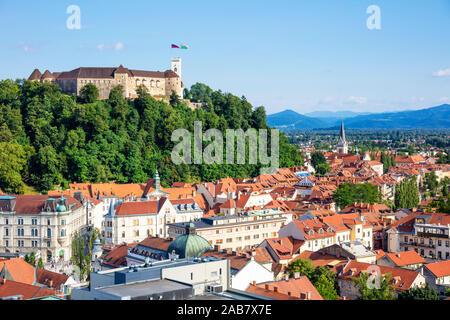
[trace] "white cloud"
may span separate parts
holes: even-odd
[[[105,47],[105,45],[103,44],[98,44],[96,47],[97,50],[103,50]]]
[[[450,67],[449,69],[441,70],[438,71],[433,73],[433,76],[439,77],[450,76]]]
[[[114,49],[117,51],[119,51],[123,49],[124,48],[124,44],[121,42],[119,42],[115,44]]]
[[[351,102],[359,104],[362,104],[367,103],[368,99],[365,97],[359,97],[351,96],[347,99],[350,103]]]
[[[442,102],[446,102],[450,101],[450,98],[448,97],[442,97],[442,99],[441,97],[439,101]]]

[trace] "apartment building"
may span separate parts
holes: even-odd
[[[254,210],[248,211],[240,215],[226,216],[214,216],[193,221],[194,229],[197,234],[208,240],[215,250],[223,250],[223,249],[235,251],[252,248],[260,244],[265,238],[278,237],[278,230],[291,220],[292,216],[276,209],[266,209],[264,210]],[[175,238],[186,233],[187,222],[183,223],[174,223],[169,225],[168,236]]]
[[[110,244],[130,243],[143,241],[146,238],[151,236],[168,237],[168,224],[177,223],[188,222],[195,219],[199,219],[203,216],[203,211],[199,206],[194,199],[182,199],[170,200],[165,196],[153,200],[143,201],[134,201],[119,203],[111,207],[110,211],[105,217],[105,243]]]
[[[305,220],[295,220],[288,224],[279,231],[280,237],[292,237],[295,239],[306,242],[302,245],[300,253],[306,250],[315,252],[323,248],[342,243],[358,241],[369,249],[373,249],[372,225],[357,214],[346,214],[340,215],[335,215],[318,218],[312,218],[306,217]]]
[[[11,253],[18,252],[25,253],[38,252],[44,261],[53,261],[60,260],[67,261],[71,258],[72,254],[71,244],[74,233],[83,231],[86,227],[86,208],[81,202],[70,196],[64,196],[57,197],[45,195],[17,195],[13,196],[3,195],[0,198],[0,252],[7,252]]]
[[[441,260],[446,260],[450,259],[450,214],[440,213],[425,213],[417,212],[411,214],[406,217],[396,221],[392,228],[387,231],[388,237],[388,251],[392,252],[407,251],[414,250],[425,258]]]

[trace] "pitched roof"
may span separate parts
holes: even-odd
[[[155,237],[149,237],[138,243],[138,245],[163,251],[167,251],[168,248],[172,240],[163,238]]]
[[[250,284],[246,291],[252,293],[260,295],[277,300],[300,300],[300,298],[299,297],[289,296],[289,295],[278,292],[274,292],[274,288],[270,289],[261,288],[261,287],[254,284]]]
[[[49,78],[51,79],[55,79],[55,76],[48,70],[47,70],[42,74],[41,79],[45,79]]]
[[[55,290],[29,284],[10,280],[4,280],[0,279],[0,296],[1,298],[19,295],[23,295],[23,300],[27,300],[33,298],[49,296],[53,296],[57,294]]]
[[[15,258],[0,262],[0,276],[5,279],[11,280],[27,284],[34,284],[36,279],[35,274],[35,267],[28,263],[22,258]]]
[[[112,267],[117,268],[121,266],[125,266],[127,265],[125,256],[126,257],[128,253],[128,249],[131,248],[137,244],[135,243],[132,243],[128,244],[122,244],[117,246],[101,256],[102,262],[102,264]]]
[[[239,254],[235,252],[234,253],[229,251],[225,252],[221,252],[213,250],[210,250],[205,252],[202,256],[202,257],[211,256],[222,259],[228,259],[230,262],[230,267],[233,269],[240,270],[250,261],[250,257],[244,254]]]
[[[450,275],[450,260],[446,260],[446,261],[437,262],[428,264],[425,264],[425,267],[433,273],[437,278],[441,277],[448,276]]]
[[[280,260],[292,259],[292,255],[296,254],[301,246],[304,244],[304,241],[295,239],[292,237],[281,237],[277,238],[270,238],[265,240],[274,253],[275,253]]]
[[[396,290],[408,290],[419,275],[419,272],[409,270],[400,268],[395,268],[378,265],[376,267],[380,269],[380,271],[383,276],[389,273],[391,274],[391,282],[395,277],[398,281],[396,283],[392,283]],[[338,277],[342,279],[349,279],[355,277],[359,277],[361,272],[366,272],[370,266],[374,266],[369,263],[358,262],[355,260],[351,260],[342,270]]]
[[[119,216],[133,215],[146,214],[157,214],[166,200],[166,198],[162,198],[158,201],[150,201],[128,202],[124,202],[117,205],[116,209],[115,214]]]
[[[28,79],[29,80],[40,80],[40,79],[42,75],[40,71],[36,68],[31,74]]]
[[[13,195],[16,199],[16,203],[14,209],[17,214],[38,214],[42,211],[44,206],[47,199],[56,199],[61,196],[37,195]],[[65,196],[68,205],[70,210],[76,209],[82,206],[77,200],[70,196]]]
[[[288,295],[289,291],[293,297],[301,298],[301,294],[310,293],[310,300],[324,300],[317,290],[312,284],[306,276],[301,276],[297,278],[291,278],[287,280],[283,280],[265,283],[255,285],[263,289],[265,289],[268,284],[268,289],[273,291],[274,288],[277,287],[278,293]]]
[[[420,256],[416,251],[412,250],[412,251],[399,252],[395,253],[386,253],[386,256],[397,266],[405,266],[414,264],[425,263],[425,259]]]
[[[342,266],[346,264],[348,260],[344,258],[342,258],[338,259],[338,258],[332,255],[327,254],[323,254],[323,252],[322,252],[303,251],[299,256],[292,260],[293,261],[297,260],[298,259],[307,259],[311,260],[314,267],[321,266],[326,266],[331,267],[332,272],[336,272],[338,267]]]
[[[36,282],[58,290],[60,289],[62,285],[66,282],[69,277],[68,275],[53,272],[48,270],[42,269],[36,269]]]

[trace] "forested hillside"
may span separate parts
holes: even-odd
[[[253,108],[246,99],[212,90],[204,84],[196,84],[189,90],[185,90],[185,96],[205,103],[205,107],[194,110],[187,108],[176,96],[172,96],[169,104],[153,99],[144,89],[139,89],[139,97],[133,101],[122,98],[122,87],[115,87],[107,100],[95,100],[95,93],[87,90],[82,97],[62,95],[58,86],[50,83],[5,80],[0,82],[0,190],[10,193],[23,193],[25,185],[33,186],[39,191],[44,192],[61,186],[65,188],[72,182],[107,182],[130,183],[145,182],[158,169],[164,186],[169,186],[175,181],[193,182],[214,180],[225,176],[240,177],[251,177],[259,174],[259,165],[174,165],[171,160],[171,152],[174,144],[171,140],[172,130],[184,128],[193,133],[193,121],[202,121],[204,131],[210,128],[217,128],[223,132],[228,128],[256,129],[267,128],[264,107]],[[302,161],[296,148],[280,133],[280,167],[300,165]]]

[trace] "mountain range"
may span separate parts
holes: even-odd
[[[349,111],[333,112],[326,111],[322,112],[313,112],[304,115],[289,109],[278,113],[272,114],[267,116],[267,122],[269,126],[277,128],[281,130],[334,128],[338,127],[343,119],[346,128],[365,129],[450,129],[450,104],[445,104],[439,106],[411,111],[405,111],[386,113],[357,113]]]

